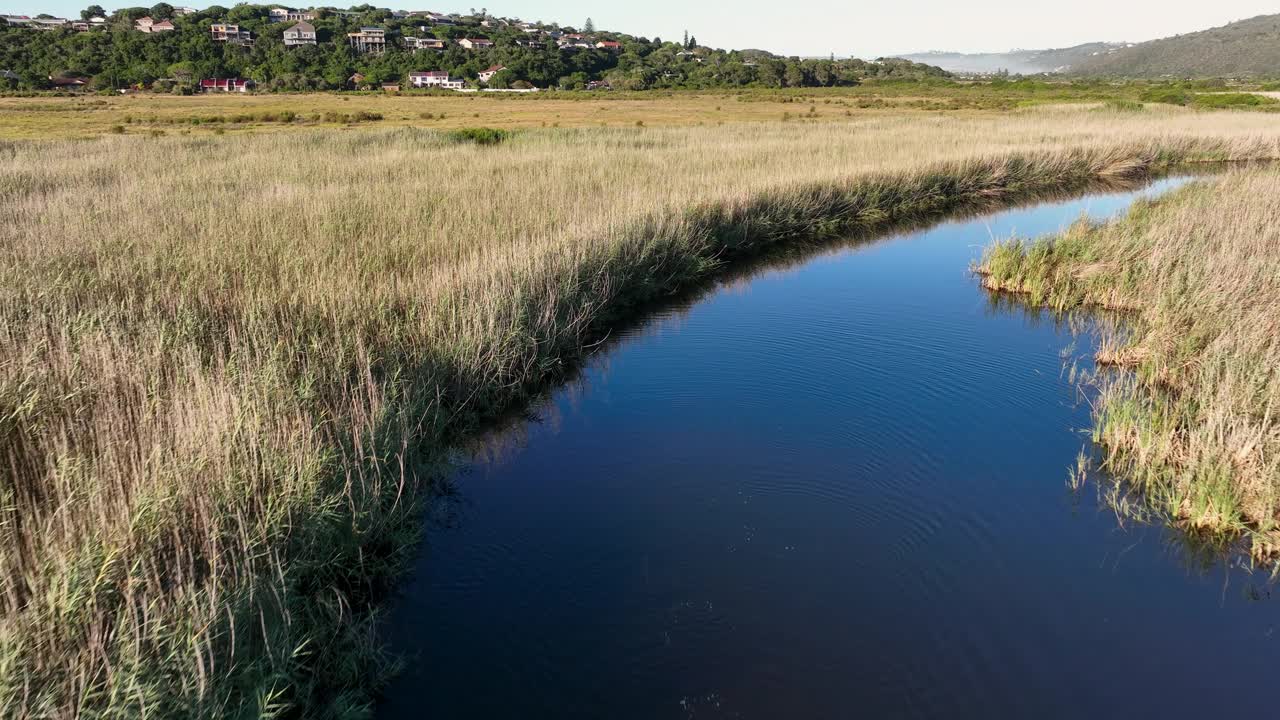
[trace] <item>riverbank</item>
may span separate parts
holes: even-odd
[[[1104,450],[1102,466],[1138,495],[1139,504],[1184,527],[1226,539],[1245,536],[1256,559],[1270,562],[1280,550],[1276,513],[1280,508],[1280,380],[1275,373],[1280,366],[1280,236],[1274,221],[1280,214],[1280,172],[1267,167],[1231,172],[1137,207],[1124,219],[1103,225],[1079,224],[1061,236],[1032,242],[1008,241],[990,247],[980,268],[987,288],[1021,294],[1029,303],[1066,310],[1089,305],[1129,310],[1134,321],[1113,333],[1098,355],[1100,363],[1128,368],[1132,372],[1100,374],[1094,438]]]
[[[529,132],[495,146],[476,146],[428,130],[216,138],[105,138],[88,143],[11,143],[0,148],[4,240],[0,268],[0,457],[7,467],[1,566],[0,703],[39,714],[261,715],[279,707],[335,717],[362,713],[382,660],[371,609],[412,555],[423,491],[450,443],[564,375],[611,326],[645,304],[707,279],[731,262],[781,243],[822,239],[1103,180],[1133,178],[1181,161],[1275,158],[1278,138],[1263,116],[1174,114],[1156,121],[1076,110],[1009,117],[884,119],[836,124]]]

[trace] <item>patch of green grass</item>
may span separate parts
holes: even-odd
[[[474,127],[472,128],[462,128],[450,131],[444,134],[448,141],[456,143],[472,143],[478,145],[497,145],[509,139],[513,133],[507,130],[484,127]]]
[[[1194,105],[1201,108],[1212,109],[1255,108],[1280,104],[1276,99],[1252,93],[1210,93],[1195,95]]]

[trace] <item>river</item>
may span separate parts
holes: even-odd
[[[1082,215],[1113,217],[1139,196],[1168,190],[1176,178],[1139,191],[1097,194],[953,221],[869,243],[834,247],[737,277],[614,338],[572,383],[552,393],[528,418],[486,437],[453,480],[454,493],[431,509],[420,564],[387,620],[387,637],[408,663],[377,711],[381,718],[467,718],[1206,717],[1272,713],[1280,617],[1266,573],[1197,547],[1172,529],[1119,522],[1090,484],[1075,492],[1067,484],[1069,469],[1088,442],[1089,403],[1064,372],[1064,350],[1088,363],[1089,333],[1076,335],[1050,315],[991,300],[967,269],[992,238],[1054,232]]]

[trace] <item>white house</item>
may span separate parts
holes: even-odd
[[[488,49],[494,47],[494,43],[488,39],[478,38],[462,38],[457,41],[460,46],[469,50]]]
[[[465,81],[457,78],[451,78],[447,71],[430,71],[426,72],[409,72],[410,83],[417,88],[434,88],[456,90],[462,90],[465,86]]]
[[[304,21],[300,21],[283,32],[283,45],[288,46],[317,45],[317,36],[315,27],[309,23]]]
[[[426,50],[443,51],[446,47],[446,42],[440,39],[431,37],[411,37],[407,36],[403,38],[406,49],[415,50]]]
[[[37,18],[30,19],[29,23],[32,28],[44,30],[52,30],[62,28],[70,25],[70,20],[63,18]]]
[[[488,83],[496,74],[506,69],[504,65],[493,65],[478,74],[479,80],[482,82]]]
[[[269,9],[269,19],[273,22],[297,22],[310,21],[315,19],[315,12],[278,7]]]

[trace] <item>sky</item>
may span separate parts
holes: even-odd
[[[860,2],[821,0],[708,2],[696,0],[492,0],[485,7],[491,14],[579,26],[589,16],[600,30],[614,30],[651,38],[680,39],[686,29],[702,44],[722,48],[758,48],[785,55],[873,57],[931,50],[983,52],[1064,47],[1094,41],[1140,41],[1199,30],[1262,14],[1280,13],[1278,0],[1195,0],[1079,0],[1050,3],[1033,0],[867,0]],[[0,0],[0,13],[35,14],[43,12],[63,17],[76,16],[87,3],[83,0]],[[394,9],[466,12],[472,5],[454,5],[460,0],[368,0]],[[157,0],[116,3],[97,1],[109,10],[121,5],[142,6]],[[172,4],[210,5],[210,0],[171,0]],[[345,5],[347,0],[321,0],[316,4]],[[232,5],[234,0],[223,0],[217,4]]]

